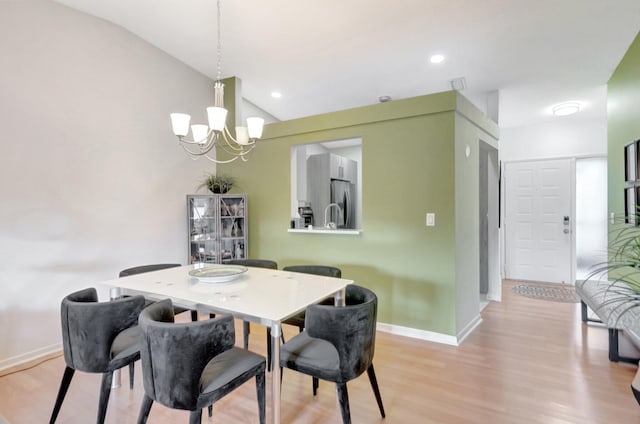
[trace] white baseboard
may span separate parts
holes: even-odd
[[[412,328],[377,322],[377,328],[378,330],[389,333],[442,344],[457,346],[470,334],[482,321],[480,315],[477,315],[475,319],[471,322],[459,333],[457,337],[450,335]]]
[[[58,343],[47,346],[28,352],[12,357],[0,360],[0,376],[6,370],[12,368],[20,368],[20,366],[28,363],[37,361],[48,356],[60,354],[62,351],[62,343]]]
[[[456,346],[458,345],[458,341],[455,336],[423,330],[377,322],[377,329],[381,331],[422,340]]]
[[[457,336],[458,344],[459,344],[469,335],[482,323],[482,319],[480,315],[478,314],[469,324],[458,333],[458,338]]]

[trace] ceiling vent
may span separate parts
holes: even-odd
[[[450,81],[451,86],[453,90],[457,90],[459,91],[464,90],[467,86],[466,79],[463,77],[459,77],[461,78],[457,78]]]

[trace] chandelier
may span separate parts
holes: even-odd
[[[187,138],[191,116],[183,113],[171,113],[170,115],[174,134],[176,135],[181,146],[194,160],[204,156],[211,161],[217,163],[227,163],[232,162],[239,158],[243,161],[247,161],[246,155],[252,151],[256,144],[256,140],[261,138],[264,123],[264,119],[257,117],[247,117],[247,127],[235,127],[235,139],[225,124],[228,110],[224,108],[224,86],[221,75],[220,0],[217,0],[217,76],[214,86],[214,105],[207,108],[208,125],[202,124],[191,124],[191,139]],[[225,159],[218,159],[209,154],[217,147],[226,153],[229,158]]]

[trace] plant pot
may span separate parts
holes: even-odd
[[[223,194],[227,193],[230,189],[231,188],[220,188],[216,187],[214,188],[210,188],[210,191],[215,194]]]

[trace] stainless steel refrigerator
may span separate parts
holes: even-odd
[[[337,227],[343,229],[355,229],[356,227],[355,216],[356,200],[355,196],[356,190],[355,184],[347,181],[332,179],[330,186],[330,203],[336,203],[340,208],[342,212],[340,214],[336,207],[330,207],[330,222],[335,222]]]
[[[343,229],[355,229],[359,221],[356,203],[357,195],[357,163],[350,159],[330,153],[311,155],[307,160],[307,197],[304,201],[309,201],[313,212],[314,227],[322,228],[332,222],[336,224],[336,228]],[[331,202],[339,205],[341,214],[336,206],[330,206]]]

